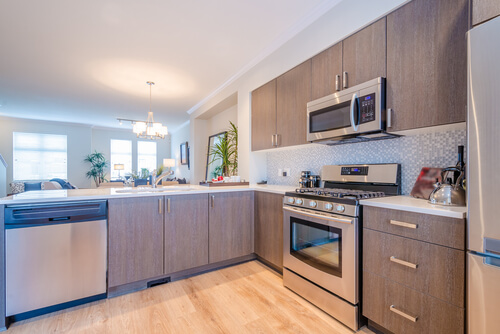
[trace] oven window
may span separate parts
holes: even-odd
[[[342,233],[341,229],[311,222],[297,218],[291,216],[290,221],[290,254],[298,259],[319,270],[342,278]]]
[[[309,125],[310,127],[309,132],[312,133],[328,131],[342,128],[351,127],[350,116],[350,105],[351,101],[345,101],[347,102],[340,103],[333,106],[329,107],[309,113]]]

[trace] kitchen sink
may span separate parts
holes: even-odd
[[[127,188],[115,190],[116,193],[148,193],[165,192],[184,191],[188,191],[193,190],[192,188],[188,187],[176,187],[169,186],[165,187],[156,188],[148,187]]]

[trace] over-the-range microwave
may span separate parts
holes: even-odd
[[[377,139],[383,139],[396,137],[396,135],[386,133],[385,82],[385,78],[380,77],[310,102],[307,105],[307,141],[334,145],[349,142],[353,142]]]

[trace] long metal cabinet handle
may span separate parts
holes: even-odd
[[[343,72],[343,88],[348,88],[348,76],[347,72]]]
[[[390,220],[390,224],[403,227],[414,229],[418,228],[418,226],[417,224],[413,224],[399,221],[394,220]]]
[[[214,208],[214,204],[215,196],[213,195],[211,195],[211,207]]]
[[[170,213],[171,211],[171,206],[170,208],[171,203],[171,199],[169,198],[167,198],[167,213]]]
[[[418,319],[418,317],[414,317],[407,314],[399,310],[393,305],[390,306],[390,311],[391,311],[413,322],[416,322]]]
[[[392,109],[390,108],[387,109],[386,122],[386,127],[388,128],[392,127]]]
[[[416,269],[418,268],[418,264],[415,264],[405,261],[399,259],[394,256],[391,256],[390,259],[390,261],[401,265],[406,266],[411,268]]]
[[[340,91],[340,75],[336,75],[335,78],[335,89],[336,91]]]
[[[276,136],[275,144],[277,148],[280,144],[279,141],[280,135],[278,134],[274,135]]]
[[[272,138],[272,147],[275,147],[275,136],[273,133]]]
[[[160,199],[162,198],[158,199],[158,208],[159,214],[162,214],[162,199]]]

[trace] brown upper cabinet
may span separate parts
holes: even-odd
[[[307,143],[306,136],[307,110],[307,104],[311,99],[311,60],[308,60],[277,78],[277,133],[274,146],[279,147],[298,145]]]
[[[307,143],[306,138],[306,105],[311,99],[311,60],[308,60],[287,72],[277,78],[258,88],[252,92],[252,118],[252,151],[303,144]]]
[[[392,109],[392,125],[387,131],[398,131],[466,121],[467,78],[466,33],[468,29],[468,0],[413,0],[387,16],[387,94],[386,107]]]
[[[273,148],[275,135],[277,133],[276,128],[276,79],[271,81],[253,91],[251,98],[251,119],[252,127],[251,131],[252,135],[252,151]]]
[[[386,77],[386,18],[383,18],[347,38],[343,42],[343,79],[342,88],[348,88],[354,86],[378,77]]]
[[[312,100],[314,100],[378,77],[386,77],[386,19],[383,18],[349,37],[317,55],[312,58]]]
[[[472,0],[472,22],[474,26],[482,23],[495,17],[500,15],[500,1],[496,0]]]
[[[311,101],[331,94],[342,89],[342,42],[340,42],[317,55],[312,58],[312,76],[311,87],[312,94]]]

